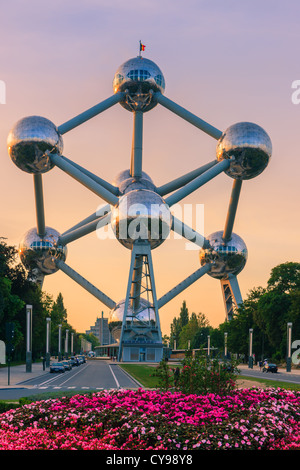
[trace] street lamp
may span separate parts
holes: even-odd
[[[61,358],[61,343],[62,339],[61,332],[62,325],[60,323],[58,326],[59,330],[58,331],[58,359],[60,362]]]
[[[253,356],[252,352],[253,338],[253,330],[251,327],[249,330],[249,360],[248,367],[252,369],[253,367]]]
[[[287,372],[291,372],[291,346],[292,328],[292,324],[293,323],[289,322],[287,324],[287,353],[286,366],[286,370]]]
[[[50,326],[51,318],[47,317],[46,320],[46,367],[49,367],[50,365]]]
[[[32,372],[32,305],[26,305],[26,372]]]
[[[207,350],[208,358],[210,358],[210,335],[208,335],[207,338],[208,342],[208,346]]]
[[[64,331],[66,332],[65,343],[65,355],[68,356],[68,336],[69,330],[67,329]]]
[[[227,358],[227,341],[228,333],[226,332],[224,332],[224,356],[226,360]]]

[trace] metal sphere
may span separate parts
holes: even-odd
[[[225,159],[232,158],[231,166],[224,173],[235,179],[250,179],[255,177],[262,173],[267,166],[271,157],[272,151],[272,143],[267,133],[261,127],[256,124],[248,122],[240,122],[229,127],[222,135],[218,142],[216,151],[218,160],[221,161]]]
[[[128,249],[132,249],[133,243],[138,240],[150,241],[151,250],[161,245],[168,236],[170,232],[172,221],[170,210],[168,206],[158,194],[152,191],[144,189],[137,189],[128,192],[121,196],[117,206],[112,207],[111,220],[111,225],[114,233],[119,242]]]
[[[129,304],[127,312],[126,322],[136,324],[140,322],[151,324],[155,326],[156,321],[155,312],[153,308],[147,300],[140,298],[140,304],[139,309],[133,314],[132,308]],[[122,300],[117,304],[115,308],[110,311],[108,322],[109,328],[115,340],[119,343],[120,338],[125,307],[125,300]]]
[[[202,248],[199,254],[201,267],[209,263],[213,263],[212,268],[208,273],[211,277],[218,279],[226,279],[229,274],[236,275],[240,273],[246,264],[248,253],[247,248],[243,240],[237,235],[233,233],[230,241],[226,242],[222,239],[223,234],[222,230],[217,232],[213,233],[207,237],[210,247],[205,249]]]
[[[115,74],[113,82],[113,87],[114,93],[121,92],[126,92],[126,99],[120,103],[124,108],[130,111],[140,110],[144,111],[148,111],[153,108],[157,104],[152,95],[153,93],[158,92],[164,93],[165,87],[165,82],[164,77],[159,67],[152,61],[143,57],[138,56],[123,63],[118,69]]]
[[[8,136],[7,142],[8,152],[11,159],[17,167],[26,172],[31,174],[44,173],[52,169],[54,166],[46,152],[51,152],[61,155],[63,148],[63,141],[61,136],[58,131],[57,127],[48,119],[38,116],[29,116],[19,120],[11,130]]]
[[[60,234],[55,230],[49,227],[46,227],[46,232],[44,237],[40,237],[37,233],[37,229],[33,228],[26,232],[19,245],[19,253],[20,259],[25,268],[29,271],[37,270],[46,275],[55,273],[58,269],[55,263],[55,259],[65,260],[67,255],[67,250],[66,246],[56,244],[60,236]]]
[[[120,194],[124,194],[134,189],[147,189],[152,191],[156,191],[156,187],[148,174],[142,171],[142,176],[138,178],[132,177],[130,174],[130,170],[124,170],[118,174],[113,183],[113,184],[119,188]]]

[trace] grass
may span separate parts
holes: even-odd
[[[122,364],[120,366],[145,387],[150,388],[154,388],[158,386],[158,378],[153,376],[154,371],[155,367],[149,365],[139,364]],[[280,388],[298,391],[300,390],[300,384],[295,384],[287,382],[279,381],[266,378],[254,378],[247,376],[239,375],[237,378],[253,382],[258,382],[270,387]]]
[[[158,386],[158,378],[153,376],[155,369],[155,367],[149,365],[129,364],[123,364],[119,366],[126,371],[142,385],[147,388],[154,388]]]

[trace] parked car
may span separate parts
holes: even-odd
[[[272,363],[268,364],[266,364],[263,368],[263,372],[266,372],[277,373],[278,369],[277,365]]]
[[[86,361],[86,359],[84,355],[78,355],[76,356],[80,362],[81,363],[85,363]]]
[[[80,364],[78,358],[74,356],[73,355],[70,359],[70,361],[73,367],[74,366],[79,366]]]
[[[71,365],[70,361],[66,360],[65,361],[61,361],[66,370],[70,370],[72,369],[72,365]]]
[[[50,373],[58,372],[63,373],[65,372],[65,369],[64,364],[63,364],[60,362],[56,363],[54,363],[50,365]]]

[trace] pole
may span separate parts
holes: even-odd
[[[68,335],[69,331],[67,328],[65,332],[66,333],[65,342],[65,355],[67,358],[68,354]]]
[[[26,372],[32,372],[32,305],[26,305]]]
[[[287,324],[287,355],[286,366],[286,370],[287,372],[291,372],[291,346],[292,328],[292,324],[293,323],[289,322]]]
[[[242,185],[242,180],[239,180],[235,179],[233,183],[231,197],[228,210],[227,217],[223,234],[223,240],[227,242],[231,239],[233,227],[237,209],[240,193]]]
[[[62,326],[60,323],[58,326],[59,330],[58,331],[58,359],[60,362],[61,358],[61,341],[62,339],[61,334],[61,330]]]
[[[249,357],[248,368],[254,369],[253,368],[253,355],[252,351],[253,339],[253,330],[251,327],[249,330]]]
[[[224,356],[226,360],[227,358],[227,340],[228,334],[226,331],[224,334]]]
[[[50,326],[51,318],[47,317],[46,320],[46,367],[49,367],[50,365]]]

